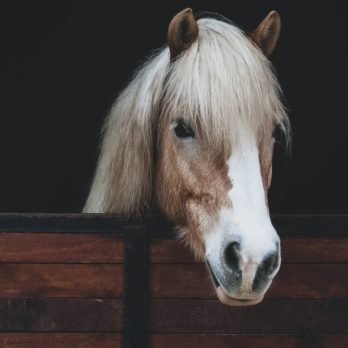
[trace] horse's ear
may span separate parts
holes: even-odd
[[[281,28],[281,22],[279,14],[275,11],[271,11],[263,20],[257,27],[251,35],[251,39],[259,46],[262,51],[267,57],[271,55],[275,47],[279,37]]]
[[[169,25],[167,37],[168,44],[170,51],[171,60],[175,59],[179,55],[193,43],[196,39],[198,35],[198,26],[196,21],[193,15],[191,8],[187,8],[176,15],[171,21]]]

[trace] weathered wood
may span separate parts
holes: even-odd
[[[325,263],[348,262],[348,238],[343,236],[334,236],[319,236],[315,237],[301,236],[283,236],[281,244],[282,246],[282,263]],[[151,263],[191,263],[196,262],[190,250],[182,245],[179,241],[173,240],[163,240],[157,239],[152,241],[151,246]]]
[[[150,338],[150,348],[229,348],[233,347],[244,348],[328,348],[344,348],[348,347],[348,335],[313,335],[309,334],[299,335],[182,335],[166,335],[152,335]]]
[[[0,333],[0,347],[3,348],[122,348],[122,337],[118,334],[93,334],[65,333]]]
[[[273,283],[267,293],[267,298],[287,298],[291,299],[319,298],[348,298],[348,264],[283,264]],[[153,264],[151,267],[151,297],[156,298],[216,298],[215,290],[205,265],[201,264]]]
[[[348,216],[277,216],[272,218],[282,238],[282,269],[268,293],[265,301],[258,306],[238,308],[227,307],[218,302],[204,265],[194,262],[191,252],[185,249],[175,240],[171,224],[160,216],[147,216],[142,219],[126,219],[118,216],[93,214],[56,215],[0,214],[0,296],[7,297],[0,299],[0,347],[31,348],[50,347],[119,348],[124,338],[119,335],[125,326],[122,300],[117,298],[122,296],[124,283],[123,266],[123,238],[127,237],[129,230],[145,232],[142,236],[154,238],[151,248],[151,296],[156,298],[151,300],[150,331],[156,334],[151,337],[150,348],[195,347],[287,347],[347,347],[348,321],[348,293]],[[142,298],[138,303],[146,309],[146,286],[137,288],[133,281],[128,287],[133,298],[141,294]],[[133,327],[137,327],[145,321],[146,313],[138,320],[139,306],[135,305],[126,309],[127,318],[134,318]],[[129,264],[132,269],[147,270],[146,262]],[[146,341],[144,334],[140,333],[141,339],[135,340],[144,348]],[[132,338],[132,328],[125,336]],[[139,271],[137,275],[142,275],[146,281],[145,273]],[[139,248],[145,245],[138,241]]]
[[[86,235],[80,234],[36,233],[0,233],[0,262],[41,263],[123,263],[123,240],[116,236],[97,234],[90,234]],[[324,237],[284,236],[282,240],[282,263],[325,263],[348,262],[348,238],[341,236]],[[179,241],[173,240],[156,239],[151,242],[150,254],[152,263],[196,263],[190,250],[184,247]]]
[[[119,265],[108,265],[94,264],[92,265],[78,264],[0,264],[0,297],[100,297],[121,297],[123,290],[123,266]]]
[[[5,262],[9,263],[13,262],[44,263],[119,263],[123,262],[123,241],[116,236],[104,235],[63,234],[39,233],[0,233],[0,262]]]
[[[173,238],[172,224],[162,216],[156,215],[146,215],[139,219],[131,218],[127,218],[113,214],[23,214],[11,213],[13,214],[2,213],[0,216],[0,232],[33,232],[37,233],[44,232],[69,233],[101,233],[108,234],[123,235],[130,227],[137,228],[141,227],[146,229],[152,237],[163,238]],[[308,236],[312,235],[316,236],[321,235],[347,235],[348,231],[348,215],[277,215],[272,217],[272,221],[281,235],[294,235],[303,234]]]
[[[121,332],[123,324],[122,320],[123,316],[122,300],[116,299],[83,299],[77,298],[73,299],[63,298],[0,298],[0,332],[83,332],[104,333]]]
[[[174,235],[170,231],[172,224],[162,216],[156,215],[150,215],[139,218],[131,218],[113,214],[47,214],[35,213],[37,214],[0,213],[0,232],[9,232],[16,233],[20,232],[35,233],[60,233],[93,234],[97,233],[110,234],[121,236],[131,228],[137,228],[142,227],[149,231],[154,235],[165,235],[166,237]]]
[[[348,263],[348,237],[342,235],[340,236],[331,235],[329,233],[325,236],[310,236],[312,237],[304,236],[284,236],[281,241],[282,249],[282,263],[340,263],[344,262]]]
[[[30,296],[35,297],[89,297],[112,298],[122,296],[124,279],[122,265],[82,264],[0,264],[0,297]],[[267,298],[341,298],[348,297],[348,264],[284,264],[267,294]],[[151,269],[151,297],[156,298],[217,298],[208,272],[204,264],[152,264]],[[131,289],[137,289],[137,285],[133,285]],[[142,291],[146,294],[146,290],[142,287]]]
[[[226,334],[300,334],[310,333],[327,334],[348,334],[348,299],[342,300],[266,300],[256,306],[244,307],[229,307],[223,305],[216,300],[151,300],[151,329],[153,333],[203,333]]]
[[[178,240],[166,239],[152,239],[150,246],[150,262],[153,263],[201,263],[195,259],[192,252]]]
[[[305,348],[346,348],[348,345],[348,335],[313,335],[309,334],[301,335],[166,335],[150,335],[150,348],[220,348],[229,348],[233,347],[244,348]],[[122,348],[122,336],[118,334],[102,334],[56,333],[0,333],[0,347],[3,348],[111,348]]]
[[[221,304],[216,300],[151,300],[151,331],[155,333],[178,333],[261,334],[303,334],[307,333],[316,334],[348,334],[348,320],[347,316],[348,300],[267,300],[257,306],[247,307],[228,307]],[[105,333],[120,332],[122,328],[122,304],[120,300],[114,299],[27,299],[14,298],[10,299],[0,299],[0,332],[22,331],[27,332],[82,332]]]

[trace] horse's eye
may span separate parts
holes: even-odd
[[[272,135],[272,139],[275,144],[281,144],[282,134],[279,126],[277,125],[276,125],[273,131]]]
[[[180,120],[178,120],[176,125],[174,129],[174,131],[177,137],[182,138],[194,137],[194,133],[192,129],[187,125],[186,125],[184,121]]]

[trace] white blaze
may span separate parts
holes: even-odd
[[[271,223],[266,203],[264,187],[261,172],[259,157],[259,151],[257,145],[250,142],[237,147],[227,162],[228,168],[228,175],[232,184],[232,188],[229,192],[228,195],[232,203],[232,207],[229,212],[234,223],[238,228],[242,245],[241,254],[244,262],[251,261],[259,263],[266,254],[275,250],[275,243],[279,239]]]
[[[232,154],[227,162],[228,168],[228,175],[232,185],[232,189],[227,193],[233,206],[229,208],[223,207],[219,213],[217,222],[213,230],[206,233],[205,237],[206,249],[206,253],[211,259],[219,263],[222,248],[226,247],[226,243],[235,241],[240,243],[240,254],[242,263],[241,265],[243,273],[248,274],[248,279],[253,279],[258,265],[263,259],[268,254],[276,251],[276,243],[279,242],[279,238],[271,223],[265,198],[265,194],[261,172],[258,147],[254,141],[245,137],[241,143],[233,148]]]

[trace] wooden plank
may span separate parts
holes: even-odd
[[[348,334],[348,299],[342,300],[266,300],[256,306],[244,307],[230,307],[223,305],[217,300],[151,300],[151,333],[191,333],[232,334],[303,334],[307,333],[316,334]]]
[[[121,335],[117,334],[90,334],[68,333],[0,333],[0,348],[122,348]]]
[[[104,298],[109,297],[118,297],[122,296],[123,288],[123,265],[109,265],[93,264],[89,265],[81,264],[0,264],[0,297],[100,297]]]
[[[282,238],[282,263],[348,263],[348,237],[342,236],[328,235],[326,236],[309,237],[307,236],[286,236]]]
[[[88,297],[111,298],[122,296],[124,280],[123,265],[79,264],[0,264],[0,297],[39,297]],[[348,298],[348,264],[284,264],[267,294],[267,298]],[[204,264],[152,264],[151,269],[151,297],[156,298],[216,298],[215,291]]]
[[[229,348],[233,347],[244,348],[276,348],[280,347],[285,348],[346,348],[348,345],[348,335],[313,335],[308,334],[304,335],[151,335],[149,348],[210,348],[214,347],[223,348]],[[0,347],[3,348],[111,348],[122,348],[122,336],[118,334],[103,334],[55,333],[0,333]]]
[[[123,324],[122,320],[123,316],[122,300],[117,299],[85,299],[77,298],[73,299],[51,298],[0,298],[0,332],[81,332],[106,333],[121,332]]]
[[[0,262],[57,263],[123,263],[123,242],[118,236],[92,234],[88,235],[78,234],[38,233],[0,233]],[[348,238],[340,236],[324,237],[315,238],[302,236],[290,237],[285,236],[282,240],[282,263],[323,263],[348,262]],[[151,244],[151,263],[194,263],[195,261],[191,252],[176,240],[168,240],[154,239]]]
[[[171,231],[172,225],[169,221],[162,216],[156,215],[147,215],[140,218],[133,218],[122,216],[115,214],[44,214],[40,213],[32,214],[10,213],[0,213],[0,232],[11,232],[48,233],[74,233],[78,234],[82,233],[86,234],[93,233],[109,234],[121,236],[131,227],[136,229],[140,227],[145,228],[149,231],[151,230],[151,234],[165,236],[169,237],[173,235]]]
[[[119,263],[123,262],[123,243],[121,239],[116,236],[106,235],[61,234],[39,233],[40,234],[28,233],[0,233],[0,262],[43,263]]]
[[[266,295],[267,298],[283,298],[302,299],[309,298],[348,298],[348,264],[283,264]],[[151,267],[151,297],[156,298],[216,298],[215,290],[205,265],[201,264],[153,264]]]
[[[344,262],[348,263],[348,238],[343,236],[319,236],[315,237],[301,236],[286,236],[282,237],[282,263],[335,263]],[[151,242],[151,263],[192,263],[196,262],[193,257],[191,251],[184,247],[179,241],[173,240],[162,240],[158,239]]]
[[[210,348],[214,347],[221,348],[229,348],[233,347],[244,348],[315,348],[344,348],[348,347],[348,335],[313,335],[309,334],[299,335],[163,335],[157,335],[159,334],[150,336],[150,348]]]
[[[348,320],[347,316],[348,300],[268,300],[256,306],[246,307],[228,307],[221,304],[216,300],[152,300],[151,313],[151,332],[156,333],[175,333],[246,334],[348,334]],[[27,299],[13,298],[11,299],[0,299],[0,332],[72,332],[113,333],[122,331],[122,301],[115,299]]]
[[[155,239],[151,241],[150,248],[150,263],[193,263],[198,262],[194,258],[193,253],[178,240]]]
[[[36,232],[79,233],[100,233],[122,235],[126,232],[129,227],[136,228],[142,227],[146,229],[152,237],[163,238],[173,238],[174,235],[172,231],[173,224],[162,216],[156,215],[146,215],[141,218],[128,218],[113,214],[41,214],[43,213],[34,214],[2,213],[0,216],[0,231],[5,232]],[[286,235],[297,235],[301,234],[318,236],[319,234],[324,235],[348,235],[348,215],[277,215],[272,217],[273,222],[281,236]]]

